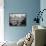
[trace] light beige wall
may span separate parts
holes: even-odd
[[[45,45],[46,43],[46,31],[45,33]]]
[[[33,27],[32,25],[32,33],[34,36],[34,41],[32,45],[33,46],[43,46],[44,45],[44,41],[45,37],[44,39],[45,35],[44,31],[46,31],[46,29],[45,29],[42,27],[38,25],[34,25]]]
[[[35,31],[35,46],[44,46],[44,30],[43,29],[39,29]]]

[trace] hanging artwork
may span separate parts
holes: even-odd
[[[26,14],[22,14],[18,13],[19,14],[15,13],[10,13],[9,18],[9,25],[12,26],[26,26]]]

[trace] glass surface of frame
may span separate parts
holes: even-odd
[[[23,14],[17,13],[10,13],[9,18],[9,25],[12,26],[26,26],[26,14],[21,13]]]

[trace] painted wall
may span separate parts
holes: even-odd
[[[40,10],[46,9],[46,0],[40,0]],[[46,11],[45,11],[42,16],[43,17],[43,21],[44,22],[40,21],[40,25],[45,26],[46,28]],[[46,39],[45,42],[46,44]],[[45,34],[45,36],[46,36],[46,35]]]
[[[4,20],[4,27],[5,25],[4,30],[4,34],[5,38],[4,36],[5,40],[10,41],[17,41],[21,38],[25,36],[28,32],[32,30],[32,25],[35,23],[33,21],[34,17],[38,16],[36,15],[36,11],[37,13],[40,9],[40,0],[4,0],[4,16],[5,14],[4,18],[5,22]],[[22,27],[10,27],[9,24],[9,13],[13,13],[11,12],[18,13],[26,13],[27,17],[27,25]]]
[[[41,20],[40,25],[41,25],[46,27],[46,10],[43,12],[42,18],[43,16],[43,23]],[[44,9],[46,9],[46,4],[46,0],[41,0],[40,3],[40,7],[41,11]]]
[[[3,0],[0,0],[0,42],[4,41],[4,9],[3,6],[4,8]]]

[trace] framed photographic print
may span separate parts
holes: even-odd
[[[9,25],[12,26],[26,26],[26,14],[14,13],[10,13],[9,18]]]

